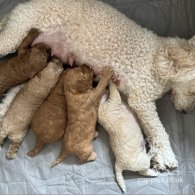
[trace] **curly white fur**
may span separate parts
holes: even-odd
[[[43,33],[39,39],[39,41],[49,42],[59,57],[66,60],[69,53],[73,53],[76,60],[80,63],[87,63],[97,70],[101,70],[104,65],[111,65],[118,76],[120,80],[119,90],[127,96],[129,105],[136,113],[144,129],[144,132],[150,142],[150,153],[153,157],[153,161],[157,169],[164,170],[168,167],[177,167],[177,161],[171,148],[168,136],[158,116],[156,109],[155,101],[159,98],[166,92],[173,89],[173,99],[177,109],[181,110],[185,110],[193,106],[195,97],[194,93],[195,89],[194,84],[194,65],[195,61],[193,39],[189,42],[178,38],[164,38],[160,37],[148,30],[143,28],[110,6],[99,1],[93,0],[32,0],[26,3],[18,5],[10,14],[6,24],[0,32],[0,55],[4,55],[16,49],[29,30],[33,27],[40,29]],[[50,41],[51,36],[47,34],[60,34],[59,38],[55,43]],[[62,52],[57,49],[60,47]],[[57,42],[60,46],[55,45]],[[188,73],[186,78],[185,72]],[[167,70],[172,71],[167,73]]]
[[[122,173],[123,170],[138,171],[142,174],[147,175],[153,176],[157,176],[159,173],[150,170],[150,157],[146,153],[144,138],[140,127],[134,115],[130,110],[128,106],[122,101],[119,93],[116,87],[113,83],[110,83],[109,86],[110,95],[105,94],[102,98],[100,104],[98,112],[98,121],[105,129],[108,132],[111,146],[115,156],[116,160],[115,165],[116,179],[119,185],[124,192],[125,190],[125,185]]]

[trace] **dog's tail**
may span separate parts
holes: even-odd
[[[124,193],[126,191],[125,182],[123,177],[122,172],[123,171],[117,163],[115,163],[115,170],[116,176],[116,180],[119,186],[122,190]]]
[[[51,167],[53,167],[57,165],[63,161],[68,155],[66,152],[62,152],[61,155],[56,159],[58,160],[56,160],[52,163]]]

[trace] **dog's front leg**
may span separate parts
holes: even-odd
[[[36,27],[38,28],[38,22],[37,24],[38,19],[38,15],[34,13],[33,15],[34,8],[30,9],[29,8],[29,6],[32,6],[27,3],[21,6],[20,5],[18,6],[1,20],[0,23],[0,29],[1,27],[0,36],[0,56],[3,55],[3,56],[16,50],[31,28]],[[30,10],[28,11],[22,11],[22,9],[24,10]],[[40,24],[39,27],[41,26]]]
[[[166,170],[167,167],[172,168],[176,168],[178,165],[177,161],[170,145],[169,138],[169,137],[164,128],[158,116],[156,109],[155,103],[151,102],[134,102],[129,98],[128,102],[131,108],[132,107],[133,108],[137,115],[141,123],[144,130],[147,140],[149,140],[149,144],[150,150],[149,152],[152,157],[152,161],[153,165],[154,168],[160,170]]]

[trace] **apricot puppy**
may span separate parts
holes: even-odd
[[[53,143],[57,141],[63,137],[66,126],[67,121],[66,108],[66,104],[64,92],[63,81],[66,71],[64,71],[61,75],[55,87],[48,98],[47,99],[36,112],[33,117],[31,124],[31,127],[34,132],[36,136],[36,143],[34,149],[28,152],[28,155],[32,157],[33,156],[37,155],[43,148],[45,144],[48,144]]]
[[[42,70],[47,64],[48,57],[50,52],[49,51],[48,47],[44,44],[43,45],[42,43],[34,45],[31,49],[30,46],[35,38],[39,35],[39,32],[35,29],[31,29],[26,38],[24,39],[19,47],[17,56],[15,57],[11,57],[7,59],[0,60],[0,96],[4,94],[5,91],[32,78],[35,74]]]
[[[83,66],[68,70],[64,78],[64,90],[67,106],[67,117],[68,115],[67,125],[64,136],[63,140],[63,144],[60,156],[52,165],[52,167],[63,161],[65,157],[70,154],[75,154],[82,162],[87,161],[95,160],[97,155],[94,151],[91,143],[95,135],[95,130],[97,119],[98,110],[99,102],[105,90],[107,85],[113,74],[113,70],[109,67],[102,68],[103,69],[100,81],[97,87],[94,89],[92,85],[94,78],[93,72],[87,65],[81,65]]]
[[[47,67],[43,69],[40,73],[29,81],[19,92],[15,97],[10,106],[8,111],[7,111],[0,124],[0,143],[1,145],[7,136],[11,141],[7,154],[7,158],[11,159],[15,157],[18,148],[27,132],[29,126],[33,115],[40,106],[45,99],[49,94],[51,90],[55,85],[57,81],[59,76],[63,69],[60,60],[54,59],[49,63]]]

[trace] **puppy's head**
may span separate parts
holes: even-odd
[[[30,53],[28,62],[28,66],[26,67],[25,68],[28,73],[31,79],[31,77],[32,77],[39,72],[44,68],[46,67],[48,60],[49,57],[51,52],[50,48],[46,45],[42,43],[38,44],[37,44],[32,47]]]
[[[39,44],[36,44],[32,47],[31,52],[33,52],[34,50],[34,52],[46,54],[48,57],[51,53],[51,48],[46,45],[47,44],[41,43],[37,43]]]
[[[65,84],[71,92],[72,91],[73,91],[77,93],[81,93],[85,92],[90,88],[92,87],[93,79],[94,79],[94,75],[92,70],[89,66],[85,65],[80,65],[82,66],[71,69],[68,71],[67,71],[65,79]]]

